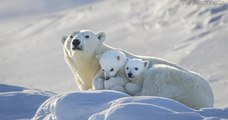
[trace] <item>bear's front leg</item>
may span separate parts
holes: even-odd
[[[127,83],[125,87],[126,92],[130,95],[134,96],[135,95],[139,92],[140,92],[141,88],[138,84],[132,83]]]
[[[97,78],[92,81],[93,83],[92,82],[93,86],[93,90],[103,90],[104,88],[104,79],[100,78]]]
[[[105,89],[110,89],[115,86],[117,85],[124,86],[125,85],[125,81],[120,77],[118,76],[116,77],[112,77],[109,79],[104,81],[104,85]]]
[[[119,85],[116,85],[111,88],[109,89],[112,90],[117,91],[125,93],[127,92],[125,91],[123,86]]]

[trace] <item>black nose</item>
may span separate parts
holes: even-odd
[[[132,73],[128,73],[128,77],[132,77]]]
[[[75,46],[81,45],[79,44],[81,43],[79,39],[74,39],[72,44]]]
[[[106,80],[109,80],[110,78],[111,77],[106,77],[105,81]]]

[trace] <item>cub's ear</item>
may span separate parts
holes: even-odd
[[[100,59],[100,55],[96,55],[96,57],[99,61]]]
[[[62,44],[64,44],[67,38],[67,36],[65,35],[63,36],[61,42],[62,40]]]
[[[104,32],[98,32],[96,35],[99,40],[103,43],[105,41],[106,35]]]
[[[119,55],[116,57],[119,62],[120,60],[120,56]]]
[[[149,61],[147,60],[145,60],[144,62],[144,66],[147,70],[149,66]]]

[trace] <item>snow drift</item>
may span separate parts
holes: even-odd
[[[212,120],[221,119],[228,119],[228,108],[224,109],[206,108],[199,110],[194,110],[180,103],[166,98],[147,96],[130,97],[124,93],[112,91],[102,90],[100,91],[88,91],[74,92],[57,95],[52,97],[42,104],[38,110],[37,110],[36,114],[33,118],[33,120],[44,120],[42,119],[49,120],[152,120],[150,119],[157,120],[197,120],[208,119]]]
[[[0,84],[0,119],[3,120],[8,120],[23,119],[27,119],[32,118],[39,107],[45,100],[54,95],[54,93],[47,92],[39,90],[29,89],[21,87],[13,86],[8,85]]]
[[[24,119],[43,120],[152,120],[150,119],[157,120],[197,120],[208,119],[212,120],[223,119],[228,119],[228,108],[219,109],[217,108],[206,108],[198,110],[194,110],[180,103],[170,99],[159,97],[147,96],[143,96],[131,97],[124,93],[113,91],[108,90],[92,91],[84,91],[65,93],[60,94],[56,95],[53,93],[48,92],[39,90],[29,89],[26,88],[0,84],[0,118],[4,120]]]

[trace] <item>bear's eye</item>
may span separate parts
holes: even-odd
[[[111,72],[115,70],[113,69],[112,67],[110,70]]]
[[[136,66],[135,70],[137,71],[138,69]]]
[[[73,38],[73,36],[70,36],[70,38]]]
[[[89,37],[89,35],[87,35],[84,37],[88,39]]]
[[[102,69],[103,72],[106,70]]]
[[[127,67],[126,69],[128,70],[130,68]]]

